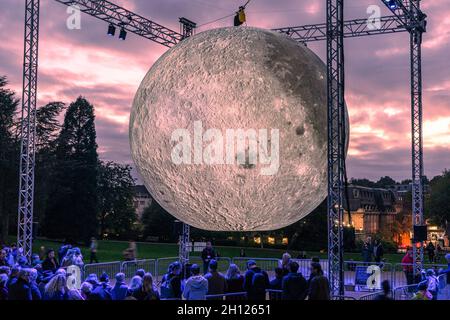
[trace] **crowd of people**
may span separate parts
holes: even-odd
[[[199,265],[195,264],[190,266],[188,276],[184,280],[183,267],[178,261],[170,264],[167,272],[162,278],[161,283],[157,286],[151,273],[146,272],[140,268],[128,282],[124,273],[116,273],[114,286],[110,282],[109,275],[104,273],[99,277],[95,274],[89,274],[79,286],[74,285],[67,267],[71,266],[84,267],[83,257],[79,248],[63,244],[57,253],[52,249],[48,249],[42,259],[35,253],[30,264],[15,245],[3,248],[0,253],[0,300],[149,300],[170,299],[205,300],[208,296],[212,299],[222,299],[222,295],[227,294],[229,299],[265,300],[268,290],[270,299],[299,300],[329,300],[330,296],[328,280],[324,275],[318,259],[313,259],[311,263],[311,274],[306,277],[299,272],[299,264],[291,259],[289,254],[284,254],[278,266],[274,271],[275,275],[271,280],[268,273],[256,264],[255,260],[248,260],[245,272],[242,272],[236,264],[230,264],[225,275],[219,272],[216,254],[209,242],[202,254],[204,264],[203,274]],[[96,260],[96,244],[91,246],[91,260]]]
[[[104,273],[99,276],[90,273],[78,286],[74,285],[72,275],[67,267],[77,266],[82,270],[84,263],[80,248],[69,245],[62,245],[58,252],[49,248],[42,257],[34,253],[30,264],[14,244],[0,250],[0,300],[140,300],[181,299],[192,300],[223,299],[224,294],[228,300],[266,300],[267,296],[271,300],[330,300],[329,282],[318,258],[312,258],[308,276],[299,271],[300,265],[287,253],[283,254],[275,270],[263,270],[252,258],[246,262],[246,271],[241,271],[237,264],[230,264],[225,274],[218,271],[219,264],[216,253],[209,241],[201,255],[203,262],[203,273],[200,265],[194,264],[185,268],[178,262],[171,263],[158,285],[152,275],[140,268],[131,279],[126,279],[125,274],[120,272],[115,275],[115,284],[111,285],[109,275]],[[402,261],[405,275],[409,283],[417,285],[413,299],[418,300],[436,300],[439,286],[436,272],[431,269],[427,270],[417,278],[413,278],[412,259],[412,250],[408,250]],[[384,281],[381,285],[384,293],[379,295],[378,300],[392,299],[389,281]],[[97,244],[92,240],[90,261],[96,260]],[[439,273],[450,273],[450,254],[446,256],[449,267]],[[268,274],[273,274],[272,279]]]

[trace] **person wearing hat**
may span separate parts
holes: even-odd
[[[112,287],[111,294],[112,300],[118,301],[119,300],[123,300],[127,297],[128,293],[128,287],[125,282],[125,274],[123,273],[117,273],[115,277],[116,281],[116,282],[113,288]]]
[[[187,281],[183,292],[183,296],[188,300],[205,300],[208,292],[208,280],[200,274],[200,268],[197,264],[193,264],[190,269],[192,275]]]
[[[246,293],[247,291],[247,298],[250,300],[265,300],[266,289],[268,289],[270,284],[269,278],[267,273],[258,267],[255,260],[249,260],[247,263],[247,270],[244,276],[244,281],[243,288]]]
[[[423,281],[418,284],[418,290],[413,297],[412,300],[432,300],[433,298],[432,294],[428,291],[428,285],[427,281]]]

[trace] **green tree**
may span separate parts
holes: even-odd
[[[19,158],[19,142],[17,134],[18,124],[16,120],[16,114],[19,101],[16,97],[14,92],[6,88],[7,84],[6,77],[0,77],[0,242],[6,243],[10,224],[13,217],[17,215],[18,176]]]
[[[45,222],[45,214],[50,193],[52,189],[51,186],[55,179],[54,174],[57,171],[58,163],[55,152],[56,152],[57,139],[61,129],[61,125],[58,119],[61,113],[65,108],[64,104],[60,102],[52,102],[37,109],[36,116],[36,151],[35,174],[34,216],[38,223],[36,232],[39,232],[40,228]]]
[[[352,178],[350,181],[350,184],[358,186],[373,188],[377,186],[378,185],[374,182],[365,178],[363,179]]]
[[[388,176],[384,176],[386,177],[381,177],[376,183],[377,187],[382,188],[386,188],[393,185],[397,184],[397,182],[395,180]]]
[[[430,183],[430,195],[426,202],[425,209],[426,217],[431,219],[435,223],[442,227],[448,226],[450,219],[450,170],[445,170],[442,175],[433,178]]]
[[[327,202],[325,199],[316,209],[303,219],[290,226],[283,229],[285,235],[289,236],[289,248],[297,250],[321,250],[327,248],[328,231],[327,230]]]
[[[87,242],[90,237],[96,234],[97,229],[98,199],[97,191],[98,165],[98,159],[96,139],[94,108],[86,99],[80,97],[69,106],[66,112],[62,128],[56,142],[56,158],[59,164],[55,169],[55,178],[52,184],[52,190],[49,197],[44,229],[49,237],[68,238]]]
[[[131,174],[131,167],[127,165],[122,165],[111,162],[100,162],[99,167],[98,189],[99,197],[99,212],[98,217],[101,237],[107,234],[119,239],[130,239],[133,232],[133,226],[137,219],[136,213],[133,204],[133,188],[135,182]]]
[[[154,200],[153,200],[149,206],[144,210],[142,217],[142,223],[144,226],[144,239],[150,236],[156,236],[160,238],[160,240],[167,241],[171,241],[176,240],[176,236],[174,236],[174,224],[176,219],[165,210]]]

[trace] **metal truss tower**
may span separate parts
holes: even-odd
[[[423,34],[426,30],[427,23],[426,16],[420,9],[421,0],[397,0],[389,6],[389,2],[383,1],[388,8],[392,11],[398,20],[410,34],[410,66],[411,106],[412,168],[412,226],[424,226],[423,209],[423,188],[424,177],[423,160],[422,95],[422,50],[421,50]],[[414,234],[413,241],[414,275],[419,275],[423,266],[423,241],[415,242],[415,235]]]
[[[344,87],[345,83],[344,70],[344,16],[343,12],[344,8],[343,0],[327,0],[327,99],[328,109],[327,113],[328,121],[328,195],[327,199],[328,203],[328,260],[330,288],[334,296],[344,296],[343,255],[343,221],[344,207],[343,207],[345,155],[346,135],[346,121],[344,95]]]
[[[19,176],[18,230],[17,237],[17,246],[23,250],[23,254],[30,262],[32,253],[34,190],[35,141],[36,129],[35,123],[36,119],[37,87],[38,65],[39,12],[40,6],[40,0],[26,0],[25,9],[25,18],[23,80],[21,123],[21,146]]]
[[[189,257],[190,251],[189,253],[190,235],[190,226],[184,222],[182,225],[182,232],[179,241],[179,260],[182,265],[183,269],[183,277],[187,279],[187,270],[186,266],[189,262]],[[183,35],[182,39],[185,39],[193,35],[197,24],[185,18],[179,18],[180,25],[180,29]]]

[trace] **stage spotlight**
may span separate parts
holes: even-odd
[[[127,33],[124,28],[121,28],[120,34],[119,37],[120,40],[126,40]]]
[[[106,33],[110,36],[114,36],[116,31],[116,27],[112,24],[110,24],[108,28],[108,33]]]
[[[398,8],[398,6],[396,0],[385,0],[386,3],[387,1],[389,8],[390,6],[390,9],[394,10]]]

